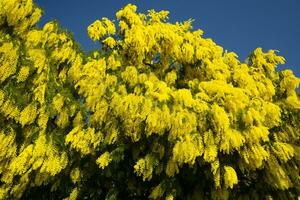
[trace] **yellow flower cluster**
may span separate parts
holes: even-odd
[[[121,65],[120,58],[117,57],[118,55],[116,51],[114,50],[112,54],[109,56],[108,56],[106,61],[107,65],[108,68],[113,70],[117,70]]]
[[[41,15],[41,10],[34,5],[32,0],[2,0],[0,4],[0,97],[0,137],[1,141],[0,156],[0,175],[1,179],[0,194],[0,199],[20,199],[25,191],[32,187],[36,187],[53,182],[60,184],[55,177],[64,170],[69,163],[69,156],[64,150],[64,130],[70,122],[74,114],[78,112],[78,101],[71,95],[65,98],[65,94],[70,94],[68,90],[73,87],[66,86],[66,80],[77,75],[82,62],[82,55],[76,48],[72,38],[65,32],[60,30],[56,22],[47,22],[42,29],[35,26]],[[68,100],[68,104],[64,103],[57,111],[52,105],[53,99],[58,94],[64,94],[63,97]],[[75,78],[70,80],[75,82]]]
[[[287,143],[279,142],[275,142],[273,146],[273,150],[277,158],[282,161],[285,162],[289,161],[290,159],[294,157],[295,151],[292,145],[291,145]]]
[[[33,47],[37,47],[41,41],[42,42],[45,38],[44,37],[43,31],[39,30],[32,30],[27,33],[26,42],[26,44],[25,44],[27,48]],[[45,45],[44,42],[43,45]]]
[[[207,162],[211,163],[215,161],[218,155],[218,150],[217,141],[215,140],[220,139],[217,137],[215,138],[213,133],[211,132],[213,131],[208,131],[204,133],[203,141],[204,145],[204,150],[203,159]]]
[[[155,109],[150,112],[147,116],[146,123],[146,127],[145,132],[146,130],[146,135],[149,136],[153,133],[160,134],[158,135],[162,135],[164,134],[166,130],[170,129],[171,119],[171,117],[169,109],[167,106],[163,106],[163,108],[161,109],[156,107]]]
[[[166,200],[173,200],[174,198],[172,194],[168,194],[166,197]]]
[[[41,9],[34,5],[32,0],[4,0],[0,2],[0,5],[1,9],[0,14],[1,18],[5,17],[8,24],[10,26],[14,27],[17,32],[22,33],[27,30],[31,27],[35,25],[40,18],[42,14],[42,13]],[[3,22],[1,19],[1,26]],[[15,14],[18,13],[17,15]]]
[[[104,41],[103,39],[103,43],[109,47],[112,48],[116,45],[116,43],[115,39],[111,37],[107,37]]]
[[[173,161],[172,159],[170,160],[169,160],[166,167],[166,171],[165,171],[168,176],[171,177],[172,177],[179,172],[179,169],[176,161]]]
[[[259,144],[262,140],[262,142],[266,142],[269,141],[269,133],[268,128],[267,128],[263,126],[251,126],[243,132],[247,141],[247,143],[252,144]]]
[[[216,188],[220,188],[221,184],[221,180],[220,167],[220,162],[218,159],[214,161],[211,164],[211,171],[214,177],[214,184]]]
[[[215,126],[216,131],[219,132],[224,132],[224,130],[228,129],[230,125],[230,122],[228,117],[224,109],[221,107],[215,104],[214,104],[211,109],[212,116],[212,120]]]
[[[41,73],[43,70],[46,64],[46,59],[45,52],[42,50],[36,49],[32,49],[28,51],[28,55],[30,60],[33,61],[34,66],[37,70],[37,73]]]
[[[123,19],[127,20],[130,25],[134,24],[136,25],[140,25],[142,24],[142,20],[140,19],[136,13],[137,7],[135,5],[129,4],[122,9],[116,13],[116,16],[118,20]]]
[[[64,104],[64,97],[60,94],[58,94],[53,98],[52,103],[53,107],[56,111],[60,112]]]
[[[2,44],[0,42],[0,83],[4,82],[4,81],[16,72],[16,68],[18,61],[18,47],[17,47],[11,42],[7,42]]]
[[[154,199],[161,199],[163,196],[165,192],[164,185],[165,184],[161,183],[160,184],[153,188],[149,196],[149,198]]]
[[[128,68],[127,66],[124,72],[122,72],[122,79],[128,83],[130,87],[134,87],[138,82],[138,73],[136,68],[132,66],[129,66]]]
[[[78,196],[79,190],[78,192],[78,188],[74,188],[71,192],[68,198],[63,199],[66,200],[76,200]]]
[[[48,119],[49,117],[45,110],[45,108],[44,110],[43,108],[39,110],[38,122],[38,126],[40,127],[41,132],[45,131],[47,127]]]
[[[9,119],[13,119],[17,121],[19,121],[19,117],[20,111],[19,109],[12,100],[8,99],[4,99],[5,97],[6,96],[2,95],[2,104],[0,108],[0,112],[7,118]],[[0,104],[1,102],[1,98],[0,99]],[[5,102],[3,101],[6,100]],[[0,96],[1,97],[1,93]]]
[[[96,40],[98,40],[106,34],[106,31],[104,26],[100,20],[96,20],[95,22],[88,27],[88,31],[89,37],[95,41]]]
[[[279,163],[275,156],[270,156],[266,165],[267,170],[266,171],[266,178],[269,182],[273,182],[274,183],[273,188],[284,190],[285,190],[291,187],[292,185],[291,179],[294,178],[298,179],[298,175],[296,171],[292,172],[292,175],[294,176],[289,176],[289,175],[285,168],[279,164]]]
[[[13,159],[9,167],[11,175],[22,175],[32,168],[33,169],[29,171],[35,170],[39,170],[41,174],[42,173],[47,173],[52,176],[58,173],[65,168],[68,162],[67,156],[65,152],[59,153],[51,143],[47,143],[45,134],[43,134],[39,136],[34,145],[29,145],[23,149],[19,155]],[[43,183],[43,176],[41,181],[35,180],[39,183]]]
[[[147,81],[145,83],[146,89],[147,87],[147,93],[146,91],[145,96],[149,96],[150,98],[154,100],[158,100],[160,102],[168,102],[166,101],[170,100],[170,94],[171,90],[167,85],[166,83],[158,80],[157,79],[152,73],[151,75]]]
[[[134,166],[134,171],[135,171],[137,175],[142,176],[144,181],[149,180],[152,178],[153,168],[154,168],[153,163],[154,163],[154,159],[152,155],[146,155],[145,158],[142,158],[138,160]]]
[[[19,72],[17,78],[17,80],[18,84],[20,82],[24,82],[27,78],[29,74],[30,68],[26,66],[25,66],[21,68]]]
[[[88,27],[88,33],[91,39],[95,40],[94,41],[102,39],[103,37],[104,36],[108,34],[114,34],[116,30],[113,22],[111,21],[107,18],[102,18],[102,20],[97,20],[92,24]]]
[[[152,102],[148,99],[142,96],[138,96],[133,94],[126,95],[122,97],[121,95],[115,94],[111,102],[111,105],[116,115],[122,117],[124,120],[124,126],[128,128],[125,129],[125,135],[129,136],[133,141],[137,141],[140,139],[142,132],[141,128],[138,123],[142,123],[146,118],[146,117],[149,113],[152,106]]]
[[[0,106],[3,104],[5,96],[4,92],[0,89]]]
[[[292,71],[290,70],[284,70],[282,73],[283,78],[280,83],[280,87],[282,91],[282,92],[286,92],[286,95],[289,96],[293,96],[295,93],[295,89],[299,86],[300,80],[299,78],[295,77]]]
[[[225,170],[224,177],[224,183],[226,188],[233,188],[233,184],[234,185],[238,183],[238,180],[237,175],[235,171],[232,167],[228,166],[224,166],[224,172]]]
[[[66,41],[62,46],[62,48],[54,50],[52,53],[52,57],[56,60],[60,62],[66,62],[64,61],[70,62],[70,60],[74,60],[76,57],[76,53],[74,51],[74,45],[72,41]],[[59,39],[63,41],[65,40],[64,37],[66,37],[65,35],[58,35]],[[63,37],[63,38],[59,38],[62,37]]]
[[[174,100],[174,106],[178,106],[178,108],[184,106],[188,108],[193,108],[195,106],[196,102],[193,98],[191,91],[187,89],[177,89],[179,90],[175,91],[171,94]]]
[[[243,149],[243,151],[241,151],[241,156],[243,159],[248,168],[253,169],[260,168],[262,165],[264,161],[269,160],[267,159],[271,156],[270,155],[269,151],[266,150],[264,146],[258,145],[257,144],[247,148]]]
[[[170,86],[172,86],[176,83],[177,77],[177,75],[175,71],[172,71],[168,73],[165,78],[166,83]]]
[[[81,130],[83,129],[79,126],[77,126],[66,135],[65,142],[66,144],[70,144],[71,148],[73,148],[85,155],[93,152],[93,148],[94,149],[101,144],[99,143],[102,142],[102,135],[98,133],[95,133],[95,131],[93,128],[89,128],[86,130]]]
[[[276,56],[275,51],[270,49],[268,53],[263,53],[262,48],[258,48],[256,49],[255,49],[250,58],[252,62],[251,65],[256,68],[257,68],[263,72],[264,71],[269,75],[275,71],[275,68],[277,64],[283,64],[285,63],[285,59],[284,58],[280,56]]]
[[[1,174],[6,170],[10,160],[11,159],[15,157],[17,152],[17,147],[15,143],[15,133],[11,132],[7,134],[1,130],[0,131],[0,161],[1,159],[0,166],[0,174]]]
[[[108,166],[111,161],[112,160],[109,152],[106,152],[102,154],[96,161],[96,162],[99,166],[99,167],[103,169],[107,166]]]
[[[101,101],[101,97],[105,94],[106,90],[106,83],[104,78],[105,78],[106,63],[104,59],[98,59],[100,60],[92,59],[91,58],[90,62],[87,62],[82,68],[79,75],[80,75],[81,80],[77,82],[75,86],[76,88],[80,87],[79,92],[79,94],[84,96],[85,98],[86,96],[86,105],[91,109],[94,111],[97,103],[99,101]]]
[[[81,173],[79,168],[78,167],[71,170],[73,171],[70,172],[70,176],[73,183],[75,183],[79,181],[80,179]]]
[[[20,120],[19,118],[21,125],[22,123],[22,126],[33,123],[36,118],[37,114],[37,109],[35,105],[31,104],[27,106],[21,111],[20,116]]]
[[[224,133],[222,136],[220,148],[221,151],[228,154],[232,152],[234,150],[239,150],[241,146],[243,146],[245,142],[245,137],[242,133],[235,129],[228,128]],[[249,133],[249,138],[251,138],[250,134]],[[260,141],[255,141],[258,142]],[[263,136],[265,136],[264,134]],[[256,137],[255,135],[254,137]]]
[[[187,134],[183,140],[176,143],[173,149],[173,160],[175,161],[180,165],[184,164],[182,163],[187,163],[191,165],[192,165],[195,163],[195,159],[203,153],[203,148],[202,139],[200,136],[196,136],[196,138],[192,138],[192,137],[188,135]]]
[[[59,127],[64,128],[69,124],[69,114],[67,109],[62,110],[61,112],[59,112],[57,121],[56,122],[56,123]]]

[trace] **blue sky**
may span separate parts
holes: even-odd
[[[75,38],[81,45],[85,51],[97,48],[97,44],[93,43],[87,36],[87,26],[97,19],[104,17],[115,19],[115,12],[129,3],[137,4],[139,12],[145,12],[150,9],[170,11],[169,21],[173,22],[186,20],[190,18],[194,19],[193,27],[204,31],[204,38],[211,38],[225,49],[236,52],[240,60],[244,61],[249,54],[257,47],[261,47],[266,51],[270,49],[280,50],[280,54],[286,58],[286,64],[279,67],[279,69],[288,68],[292,69],[297,76],[300,77],[300,0],[294,0],[226,0],[134,0],[113,0],[109,1],[99,0],[35,0],[36,3],[44,9],[44,15],[39,24],[43,26],[47,21],[55,19],[59,21],[62,27],[67,29],[73,33]]]

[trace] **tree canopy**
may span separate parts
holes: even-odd
[[[175,23],[168,22],[168,12],[151,10],[146,13],[138,13],[135,5],[129,4],[116,13],[115,21],[105,18],[94,21],[87,29],[89,37],[99,44],[99,49],[85,54],[69,32],[60,28],[58,22],[50,21],[42,27],[36,26],[43,12],[30,0],[0,0],[0,199],[146,199],[273,199],[294,199],[300,196],[299,168],[300,164],[300,101],[296,91],[300,81],[290,69],[279,71],[275,68],[286,60],[273,50],[265,52],[260,48],[255,49],[243,63],[235,53],[226,51],[211,39],[202,37],[204,31],[192,29],[192,20]]]

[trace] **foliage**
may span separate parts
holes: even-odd
[[[299,136],[300,102],[296,92],[300,79],[294,76],[292,70],[276,71],[276,66],[284,63],[284,59],[272,50],[265,52],[260,48],[255,49],[246,62],[240,62],[235,53],[225,51],[211,40],[202,37],[203,31],[192,29],[191,20],[173,24],[168,22],[168,12],[150,10],[147,14],[137,13],[136,6],[130,4],[116,13],[116,22],[102,17],[87,28],[90,39],[99,42],[99,49],[87,55],[82,52],[69,33],[60,29],[57,22],[49,22],[41,28],[35,26],[41,15],[41,10],[29,0],[0,0],[0,199],[20,198],[59,199],[145,199],[260,199],[265,198],[294,199],[300,195],[300,182],[299,177],[300,155]]]

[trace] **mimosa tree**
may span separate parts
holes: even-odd
[[[267,198],[294,199],[300,196],[299,168],[300,164],[300,101],[296,91],[300,81],[291,70],[278,71],[276,67],[286,61],[273,50],[265,52],[260,48],[255,49],[245,62],[241,62],[235,53],[226,51],[210,39],[202,38],[203,30],[193,30],[191,20],[173,24],[168,21],[168,12],[150,10],[146,14],[138,13],[135,5],[129,4],[116,13],[116,21],[105,18],[96,21],[87,28],[89,37],[99,44],[99,49],[89,54],[84,54],[68,32],[62,30],[56,22],[49,22],[40,28],[36,25],[42,12],[31,0],[0,0],[0,199],[36,198],[41,199],[168,199],[262,199]]]

